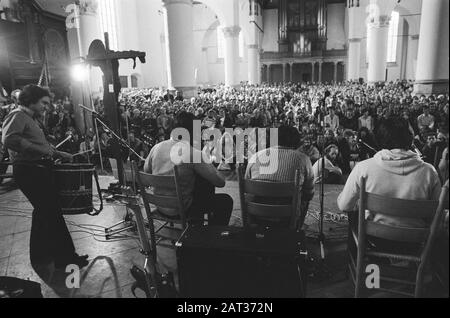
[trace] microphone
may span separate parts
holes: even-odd
[[[413,149],[415,153],[416,152],[419,157],[421,158],[425,157],[423,155],[414,143],[413,141],[412,146]]]
[[[361,139],[358,139],[358,141],[359,143],[364,145],[366,147],[371,150],[375,153],[379,152],[378,151],[366,143]]]
[[[95,116],[100,116],[100,114],[98,112],[93,109],[91,109],[81,104],[77,105],[82,108],[84,110],[89,112]]]

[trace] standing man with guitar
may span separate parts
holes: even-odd
[[[19,97],[19,107],[13,111],[5,118],[2,131],[2,142],[10,152],[10,156],[13,163],[13,173],[15,181],[23,193],[34,207],[30,241],[30,257],[32,265],[46,265],[54,262],[56,269],[65,269],[68,264],[77,264],[80,268],[88,265],[87,256],[78,256],[75,252],[75,248],[61,211],[58,201],[54,175],[52,169],[54,159],[59,159],[65,161],[72,161],[72,155],[58,151],[46,140],[44,133],[37,120],[42,115],[46,107],[50,105],[50,92],[36,85],[25,86]]]

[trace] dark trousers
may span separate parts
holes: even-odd
[[[208,225],[224,226],[228,227],[233,208],[233,199],[227,194],[215,194],[215,187],[206,180],[196,174],[195,188],[194,189],[193,203],[186,213],[187,217],[191,219],[191,223],[201,223],[206,213],[208,216]]]
[[[30,202],[34,208],[32,216],[32,224],[30,240],[30,258],[32,263],[40,263],[69,258],[75,254],[75,250],[73,242],[61,212],[61,208],[58,201],[54,175],[50,164],[37,165],[25,164],[15,164],[13,170],[14,178],[17,184],[20,189]]]

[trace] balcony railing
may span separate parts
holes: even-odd
[[[260,55],[262,60],[269,60],[290,59],[313,58],[317,58],[340,57],[347,57],[347,50],[343,49],[341,50],[320,50],[301,53],[287,52],[264,52]]]

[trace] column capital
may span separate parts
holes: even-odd
[[[79,14],[82,15],[97,15],[98,11],[98,1],[96,0],[82,0],[84,1],[80,1],[78,5],[79,9]]]
[[[234,37],[238,37],[241,30],[242,29],[238,26],[227,26],[229,27],[224,27],[222,30],[224,34],[225,37],[228,38]]]
[[[181,4],[193,6],[193,1],[191,0],[162,0],[163,6],[167,6],[177,4]]]
[[[414,34],[416,35],[411,35],[411,39],[414,40],[419,40],[419,36],[420,38],[419,34]]]
[[[374,28],[378,28],[389,27],[391,16],[387,15],[375,15],[377,16],[370,17],[368,21],[368,26]]]
[[[258,44],[251,44],[247,46],[249,50],[250,49],[259,49],[259,48]]]

